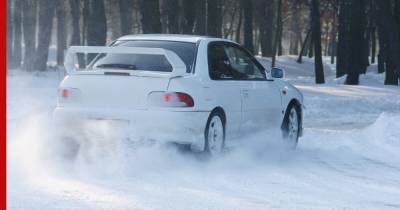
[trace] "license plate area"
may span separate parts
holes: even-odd
[[[90,119],[85,122],[83,126],[84,126],[84,131],[88,136],[96,138],[126,138],[129,134],[129,129],[130,121],[127,120],[115,119],[93,118],[95,119]]]

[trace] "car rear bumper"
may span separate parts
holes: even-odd
[[[92,127],[98,127],[104,131],[115,132],[120,132],[121,127],[124,127],[124,131],[131,139],[150,139],[162,142],[173,142],[185,144],[190,144],[200,151],[204,148],[204,132],[209,113],[205,111],[182,111],[160,110],[121,110],[99,109],[89,108],[91,109],[66,107],[57,107],[53,113],[53,118],[58,128],[61,135],[70,137],[75,134],[84,132],[88,124]]]

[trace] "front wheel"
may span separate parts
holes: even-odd
[[[292,149],[295,149],[297,146],[299,136],[300,126],[299,120],[300,118],[298,107],[297,108],[294,104],[289,106],[284,119],[284,123],[282,127],[283,135],[283,137],[287,146]]]
[[[222,115],[218,112],[213,112],[210,116],[207,122],[205,133],[205,147],[204,151],[209,154],[213,156],[217,155],[221,153],[222,153],[224,147],[225,133],[225,128]]]

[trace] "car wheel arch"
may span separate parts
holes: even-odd
[[[222,120],[223,125],[226,126],[227,118],[226,119],[226,114],[223,108],[219,106],[216,107],[210,112],[209,117],[213,115],[213,114],[217,112],[221,114],[223,119]]]
[[[299,121],[300,126],[302,126],[303,120],[303,111],[301,107],[302,107],[301,103],[295,98],[292,98],[286,107],[285,111],[284,116],[281,127],[283,129],[285,125],[285,121],[287,120],[287,117],[289,109],[293,106],[296,107],[297,111],[298,111],[299,117],[300,123]]]

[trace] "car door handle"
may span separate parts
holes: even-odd
[[[242,90],[242,93],[243,97],[246,97],[246,99],[249,95],[249,90]]]

